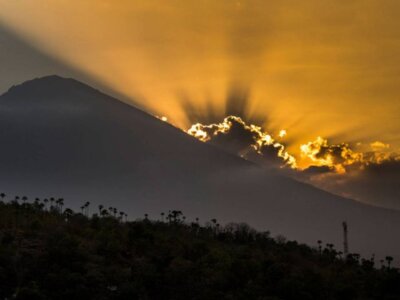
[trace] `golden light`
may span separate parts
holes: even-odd
[[[400,10],[400,1],[372,1],[340,2],[312,0],[308,1],[243,1],[240,6],[232,0],[186,0],[171,0],[167,6],[163,0],[112,1],[108,0],[60,1],[48,0],[0,0],[0,22],[46,55],[91,77],[130,99],[135,99],[136,104],[155,115],[168,115],[168,121],[183,129],[203,120],[193,118],[193,114],[182,103],[183,98],[190,103],[192,108],[207,115],[209,102],[220,117],[230,114],[226,109],[227,95],[233,81],[249,90],[248,105],[241,113],[248,119],[257,114],[267,118],[269,123],[259,124],[273,132],[283,126],[291,133],[290,151],[299,155],[299,145],[318,136],[330,137],[339,135],[345,140],[351,142],[374,140],[388,140],[396,150],[400,145],[400,134],[398,118],[400,87],[399,77],[392,69],[399,59],[400,19],[391,12]],[[371,127],[370,111],[374,111],[374,123]]]

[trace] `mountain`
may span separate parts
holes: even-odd
[[[273,235],[282,234],[289,238],[315,245],[317,240],[335,244],[338,249],[342,248],[342,223],[345,219],[349,226],[349,238],[350,250],[365,255],[375,253],[379,257],[390,255],[400,258],[400,212],[369,206],[325,192],[281,175],[275,171],[263,169],[238,157],[226,153],[210,145],[200,142],[178,129],[140,110],[119,101],[77,81],[56,76],[49,76],[29,81],[14,87],[0,97],[0,189],[10,195],[29,195],[43,197],[64,197],[67,206],[76,208],[86,201],[91,201],[91,212],[97,212],[97,204],[116,207],[128,213],[131,218],[141,217],[147,212],[151,218],[160,218],[160,213],[175,209],[182,210],[189,220],[199,216],[201,223],[215,218],[222,223],[243,221],[258,229],[271,231]]]

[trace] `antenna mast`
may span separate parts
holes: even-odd
[[[343,239],[344,252],[344,256],[347,256],[348,254],[348,230],[347,223],[345,220],[342,224],[343,228],[343,235],[344,241]]]

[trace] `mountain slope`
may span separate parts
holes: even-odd
[[[147,213],[155,218],[159,218],[159,213],[171,209],[180,209],[190,218],[200,217],[201,222],[216,218],[221,222],[244,221],[260,229],[271,230],[273,234],[283,234],[290,238],[314,244],[319,238],[325,242],[332,242],[341,249],[341,223],[344,219],[349,223],[350,237],[350,249],[368,255],[374,252],[379,256],[390,254],[400,258],[400,242],[394,238],[400,234],[400,213],[364,205],[338,197],[282,176],[272,171],[263,170],[241,159],[198,141],[166,123],[72,79],[51,76],[27,82],[12,88],[0,98],[0,187],[4,192],[52,197],[65,197],[68,206],[78,207],[84,201],[92,201],[92,212],[100,204],[117,207],[135,218]]]

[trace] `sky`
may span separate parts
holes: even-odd
[[[230,115],[241,118],[234,130],[214,131],[205,142],[212,142],[252,160],[281,157],[287,171],[300,170],[294,176],[331,191],[374,204],[400,209],[399,173],[400,125],[400,2],[395,0],[326,1],[312,0],[301,1],[233,0],[112,0],[83,0],[79,1],[57,0],[0,0],[0,24],[7,32],[50,60],[80,79],[88,81],[158,116],[164,116],[174,125],[186,131],[198,123],[198,128],[192,134],[207,126],[226,124],[224,119]],[[0,86],[0,93],[6,90],[5,82],[30,79],[23,76],[41,75],[46,70],[57,70],[62,68],[44,68],[36,56],[25,58],[24,65],[29,66],[29,73],[23,68],[11,69],[15,60],[9,58],[13,50],[0,45],[1,64],[14,71]],[[261,130],[249,130],[251,125],[260,126]],[[285,130],[285,136],[280,136],[281,130]]]

